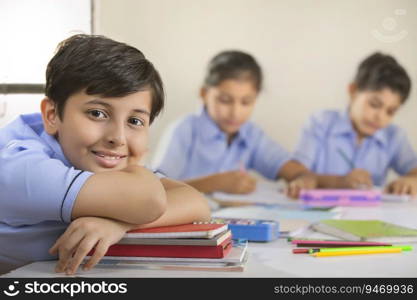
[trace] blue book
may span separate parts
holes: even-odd
[[[236,240],[241,239],[245,239],[249,241],[262,242],[266,242],[274,240],[278,238],[280,233],[279,228],[279,224],[277,221],[269,220],[252,219],[234,218],[214,218],[213,221],[217,223],[223,223],[227,224],[232,233],[232,239]]]

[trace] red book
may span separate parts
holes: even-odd
[[[142,229],[136,229],[129,231],[125,234],[124,238],[211,238],[220,233],[227,230],[227,224],[205,223],[203,224],[187,224],[170,226],[158,227]]]
[[[223,258],[229,253],[232,248],[231,236],[217,246],[201,246],[167,245],[139,245],[115,244],[109,247],[108,251],[106,252],[105,256],[113,256],[136,257],[164,257],[187,258]],[[87,255],[92,255],[93,251],[92,251]]]

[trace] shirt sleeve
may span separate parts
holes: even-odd
[[[178,122],[172,125],[163,135],[159,143],[152,165],[152,169],[174,179],[182,179],[190,153],[189,154],[192,141],[192,131],[191,120],[186,119],[181,122]]]
[[[314,171],[315,167],[316,159],[318,155],[318,151],[323,142],[323,133],[324,131],[322,123],[319,116],[313,114],[309,119],[302,129],[299,141],[294,151],[291,156],[292,159],[297,161],[303,164],[307,168]]]
[[[74,169],[63,164],[60,160],[51,158],[39,142],[33,141],[17,141],[0,151],[0,221],[12,226],[31,225],[46,221],[52,221],[71,222],[71,214],[74,203],[80,189],[92,173]]]
[[[391,161],[391,166],[397,173],[401,175],[405,175],[411,171],[412,169],[417,168],[417,157],[416,153],[409,142],[405,133],[403,130],[398,129],[397,140],[393,143],[396,147],[396,150]]]
[[[260,137],[256,144],[254,151],[251,158],[249,167],[255,170],[267,178],[274,180],[277,178],[277,175],[282,166],[291,158],[288,152],[278,144],[270,138],[262,131],[259,135]]]

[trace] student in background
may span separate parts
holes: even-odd
[[[0,131],[0,274],[33,261],[60,258],[55,271],[73,274],[89,251],[95,247],[95,252],[85,265],[86,270],[92,268],[106,252],[109,246],[119,241],[127,230],[140,227],[162,226],[208,220],[210,216],[207,200],[195,189],[183,183],[160,177],[141,165],[140,161],[147,149],[149,126],[162,109],[164,104],[163,86],[157,71],[141,52],[135,48],[101,36],[75,35],[62,42],[48,65],[46,73],[46,97],[41,104],[41,114],[22,115]]]
[[[189,115],[176,122],[173,128],[167,132],[159,148],[159,152],[153,165],[158,170],[170,177],[184,181],[204,193],[219,191],[230,193],[250,193],[255,189],[256,181],[246,170],[255,170],[267,178],[274,180],[278,178],[283,178],[289,182],[288,194],[293,197],[297,196],[301,188],[315,188],[315,179],[304,166],[295,161],[291,161],[289,153],[265,134],[262,130],[249,120],[255,107],[262,84],[262,75],[261,68],[253,57],[246,53],[238,51],[226,51],[220,53],[213,58],[209,64],[201,94],[203,106],[197,113]]]
[[[369,56],[360,64],[353,82],[349,86],[350,103],[346,111],[322,111],[312,116],[302,132],[301,139],[292,157],[302,163],[312,171],[319,174],[318,179],[319,187],[342,188],[352,188],[371,187],[372,185],[383,186],[389,169],[394,170],[402,176],[387,185],[386,191],[395,194],[417,194],[417,155],[413,150],[403,130],[391,123],[395,115],[408,98],[411,86],[411,80],[402,66],[392,56],[376,53]]]

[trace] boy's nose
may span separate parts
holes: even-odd
[[[230,113],[232,117],[236,118],[237,117],[240,115],[241,108],[239,104],[237,104],[233,105],[233,106]]]
[[[107,143],[113,146],[121,146],[125,144],[125,137],[124,126],[112,126],[112,128],[110,128],[106,134],[105,138]]]

